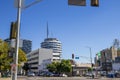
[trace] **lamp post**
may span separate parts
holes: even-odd
[[[92,54],[91,47],[87,47],[85,48],[89,48],[90,54],[90,58],[91,66],[92,70],[91,68],[92,78],[94,78],[93,71],[92,59]]]

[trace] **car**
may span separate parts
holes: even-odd
[[[54,77],[59,77],[61,75],[59,74],[54,73]]]
[[[60,77],[67,77],[67,75],[65,74],[60,74]]]
[[[53,73],[49,72],[48,73],[47,71],[46,76],[53,77],[55,75]]]
[[[92,73],[89,72],[85,74],[85,76],[90,77],[92,76]]]
[[[100,72],[101,76],[106,76],[107,75],[106,71],[102,71]]]
[[[51,72],[47,71],[44,71],[38,74],[38,76],[40,76],[47,77],[45,76],[49,77],[53,77],[55,75]]]
[[[34,77],[35,75],[35,73],[31,72],[29,72],[28,71],[27,76],[31,76]]]
[[[92,77],[96,76],[95,72],[89,72],[84,75],[87,77]]]

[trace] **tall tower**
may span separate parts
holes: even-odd
[[[61,58],[62,49],[62,45],[60,41],[56,38],[50,38],[49,36],[48,23],[47,21],[47,38],[45,39],[44,40],[41,44],[41,48],[52,49],[53,51],[53,61],[60,60]]]

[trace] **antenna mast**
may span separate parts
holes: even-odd
[[[47,23],[47,37],[48,39],[49,32],[48,25],[48,21]]]

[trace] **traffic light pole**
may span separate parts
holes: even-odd
[[[12,80],[17,80],[17,76],[18,64],[18,59],[19,45],[19,41],[20,27],[20,23],[21,19],[20,21],[21,17],[22,4],[22,0],[16,0],[18,1],[17,5],[18,5],[17,9],[18,7],[17,12],[17,22],[16,29],[17,27],[16,32],[16,36],[15,43],[16,41],[15,50],[15,55],[13,57],[13,64],[12,68],[13,68],[12,72],[13,72],[12,76]],[[43,0],[36,0],[36,1],[32,3],[27,6],[24,7],[24,9],[29,7]]]
[[[17,30],[16,28],[17,32],[16,40],[15,51],[15,55],[13,59],[15,60],[13,60],[14,62],[13,61],[14,65],[13,71],[14,69],[12,80],[17,80],[17,76],[18,66],[18,58],[19,44],[19,38],[20,30],[20,26],[21,12],[21,0],[18,0],[18,5],[17,18],[17,28],[16,26]]]

